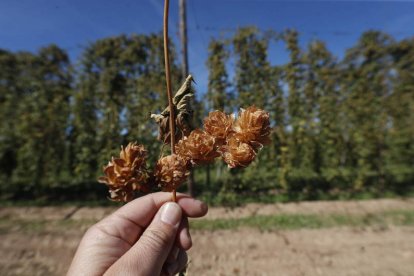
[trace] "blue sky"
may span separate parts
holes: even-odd
[[[408,1],[284,1],[258,0],[187,0],[190,69],[198,84],[200,93],[206,91],[208,73],[205,66],[209,39],[234,31],[237,27],[254,25],[262,29],[282,30],[288,28],[296,28],[301,34],[301,42],[304,46],[309,41],[316,38],[324,40],[331,51],[340,58],[346,50],[354,44],[362,32],[371,29],[383,30],[398,39],[414,36],[414,2]],[[122,34],[160,32],[162,24],[163,0],[157,0],[36,0],[0,0],[0,48],[16,51],[20,50],[35,51],[39,48],[50,43],[55,43],[68,51],[74,62],[85,46],[97,39]],[[170,0],[170,35],[178,44],[178,0]],[[283,45],[271,45],[269,59],[273,64],[285,62],[287,58]]]

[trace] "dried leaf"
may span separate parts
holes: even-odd
[[[192,114],[191,105],[190,107],[191,100],[194,96],[194,93],[191,87],[191,83],[193,79],[191,75],[189,75],[175,95],[173,99],[174,112],[175,124],[176,124],[175,135],[176,141],[178,141],[184,136],[188,136],[193,128],[191,124]],[[171,113],[168,106],[161,114],[151,114],[151,118],[158,124],[159,128],[158,139],[166,144],[170,143],[169,115]]]

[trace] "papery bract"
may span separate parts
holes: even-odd
[[[235,123],[234,124],[235,138],[244,143],[249,143],[253,148],[257,149],[261,147],[270,143],[270,135],[271,131],[269,113],[263,110],[257,108],[253,106],[246,109],[242,109]]]
[[[222,147],[222,154],[223,160],[227,163],[230,168],[243,167],[247,167],[255,159],[256,153],[254,149],[249,144],[240,141],[234,137],[230,137],[228,140],[226,145]]]
[[[218,157],[221,155],[217,152],[217,148],[214,137],[203,131],[198,129],[192,131],[188,137],[184,137],[182,140],[180,140],[176,146],[176,153],[188,161],[195,165],[205,164],[212,163],[216,157]]]
[[[142,145],[139,145],[135,143],[129,143],[126,148],[121,147],[120,158],[113,158],[104,169],[105,176],[98,179],[99,182],[105,184],[109,187],[110,199],[116,201],[128,201],[132,199],[134,195],[134,191],[148,192],[150,190],[148,181],[149,179],[149,174],[145,166],[145,162],[147,157],[147,152]]]
[[[228,115],[223,112],[219,111],[214,111],[209,113],[208,118],[207,116],[204,120],[204,129],[205,131],[216,139],[216,142],[224,142],[229,134],[232,130],[232,126],[234,121],[234,116],[232,115]]]
[[[155,181],[163,191],[172,191],[176,189],[185,181],[187,177],[190,173],[189,167],[187,161],[181,157],[175,154],[173,154],[164,157],[159,160],[156,165],[154,172]]]

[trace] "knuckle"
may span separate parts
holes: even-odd
[[[105,232],[102,227],[102,226],[98,224],[93,224],[95,225],[90,226],[87,230],[84,236],[93,237],[97,235],[101,235]]]
[[[107,226],[107,225],[102,223],[98,223],[93,225],[87,230],[87,235],[92,236],[98,237],[109,236],[115,236],[115,234],[112,228]]]
[[[160,229],[147,229],[143,234],[141,238],[142,240],[143,246],[153,251],[162,251],[165,247],[169,246],[171,238],[169,234],[166,232]]]

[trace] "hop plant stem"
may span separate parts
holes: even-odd
[[[165,70],[166,81],[167,93],[169,109],[169,125],[171,141],[171,153],[174,154],[175,152],[175,128],[174,107],[172,98],[171,83],[170,65],[169,58],[168,33],[168,24],[169,4],[169,0],[164,0],[164,17],[163,28],[164,48]],[[173,190],[172,200],[176,203],[176,189]]]

